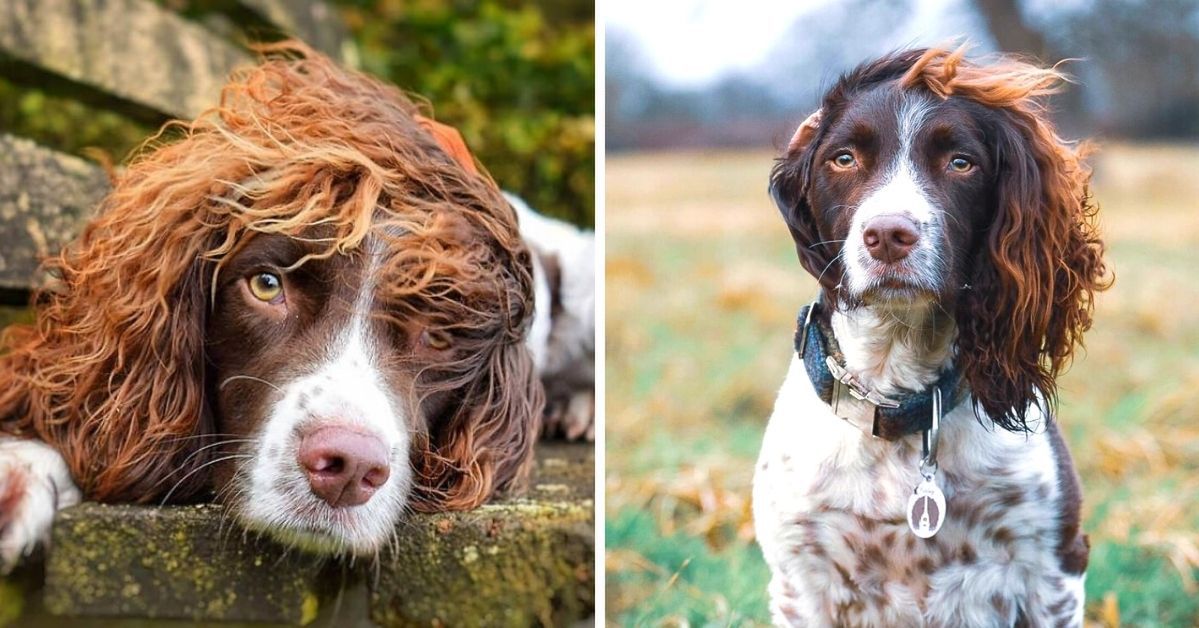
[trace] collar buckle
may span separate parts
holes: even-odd
[[[866,386],[853,374],[839,364],[829,355],[825,361],[831,375],[838,381],[845,385],[851,395],[856,399],[870,403],[877,408],[895,409],[900,407],[900,403]]]

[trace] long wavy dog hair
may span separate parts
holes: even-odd
[[[418,427],[412,459],[418,481],[411,506],[424,511],[473,508],[501,488],[518,485],[528,469],[543,400],[523,338],[533,310],[531,257],[520,238],[514,213],[490,178],[447,154],[417,117],[419,108],[396,89],[362,75],[346,72],[299,42],[262,46],[262,64],[234,75],[222,93],[220,104],[191,123],[175,122],[163,128],[183,137],[172,142],[153,137],[120,177],[81,237],[45,266],[58,279],[39,295],[36,324],[5,329],[0,358],[0,429],[10,434],[41,439],[61,451],[84,494],[94,500],[145,502],[162,498],[170,473],[195,476],[172,493],[179,501],[200,497],[208,487],[200,470],[209,459],[197,449],[213,439],[214,421],[208,396],[215,388],[205,380],[205,320],[216,299],[212,287],[228,256],[262,233],[307,238],[315,225],[325,235],[318,258],[352,252],[372,234],[387,243],[389,254],[380,290],[394,317],[409,312],[453,332],[460,359],[442,367],[438,385],[453,399],[447,412]]]
[[[827,112],[837,112],[857,93],[890,81],[903,90],[922,90],[942,99],[965,98],[993,109],[1002,119],[991,141],[997,163],[995,213],[969,271],[969,289],[958,298],[955,315],[958,331],[956,362],[972,392],[977,406],[1007,430],[1026,430],[1025,414],[1040,394],[1051,405],[1056,402],[1056,379],[1091,324],[1095,292],[1111,286],[1088,188],[1091,172],[1084,160],[1089,148],[1062,141],[1047,116],[1045,98],[1059,90],[1066,77],[1055,68],[1043,68],[1006,55],[983,64],[966,60],[966,45],[955,50],[936,48],[902,51],[861,67],[842,77],[825,96],[820,111],[804,124],[771,173],[771,191],[791,231],[803,267],[821,280],[826,303],[836,303],[836,287],[843,271],[836,246],[821,238],[807,198],[816,150],[832,122]]]

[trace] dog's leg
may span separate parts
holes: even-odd
[[[579,390],[572,394],[567,404],[562,420],[563,430],[569,440],[577,440],[584,437],[589,441],[594,441],[594,393],[590,390]]]
[[[54,515],[57,510],[79,503],[81,499],[80,490],[75,486],[64,459],[52,448],[41,441],[0,436],[0,574],[10,572],[21,557],[29,555],[37,546],[48,541]]]

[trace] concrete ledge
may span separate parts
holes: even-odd
[[[593,446],[542,442],[529,493],[468,512],[414,516],[401,524],[397,544],[374,561],[340,562],[306,554],[249,536],[223,518],[219,505],[162,508],[84,504],[61,512],[55,523],[52,548],[46,560],[42,604],[36,604],[36,566],[26,566],[21,576],[0,582],[0,600],[24,598],[25,612],[12,619],[0,614],[0,626],[55,625],[66,617],[109,617],[268,622],[301,625],[323,617],[316,625],[416,625],[515,626],[568,624],[593,614],[595,577],[594,563]]]
[[[594,605],[594,581],[591,560],[594,553],[593,521],[589,507],[560,504],[531,503],[489,506],[462,516],[438,516],[420,521],[405,531],[395,551],[382,559],[379,577],[370,587],[371,619],[384,626],[502,626],[563,625],[588,615]]]
[[[54,615],[71,615],[266,621],[306,624],[315,617],[319,608],[317,585],[321,564],[315,559],[262,542],[242,541],[240,532],[221,520],[219,506],[156,508],[84,504],[61,513],[56,522],[46,568],[45,607]]]

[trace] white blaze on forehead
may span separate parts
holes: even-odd
[[[934,105],[930,100],[907,97],[896,110],[899,147],[887,164],[876,188],[866,194],[854,213],[845,247],[845,257],[849,287],[853,292],[860,292],[868,288],[870,281],[866,268],[874,262],[865,247],[862,236],[869,220],[882,215],[896,215],[911,219],[918,227],[920,240],[909,257],[910,263],[929,282],[933,282],[939,269],[939,257],[936,253],[934,243],[943,229],[940,218],[942,211],[934,205],[927,191],[928,182],[922,178],[917,168],[913,153],[916,138],[927,121]]]
[[[915,164],[913,153],[914,141],[927,119],[933,104],[926,100],[906,98],[897,111],[897,128],[899,148],[886,168],[881,185],[865,198],[855,216],[855,226],[861,228],[867,220],[877,215],[890,214],[904,215],[914,220],[919,226],[929,222],[933,216],[933,206],[924,188],[925,182],[921,180]]]

